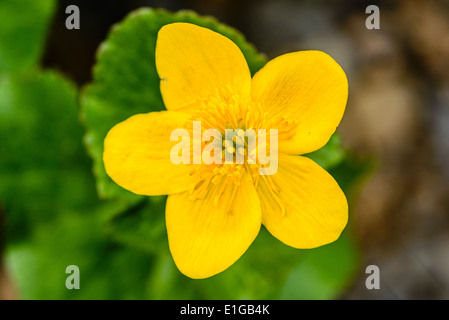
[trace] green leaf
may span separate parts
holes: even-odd
[[[0,73],[5,72],[18,72],[26,70],[38,62],[42,54],[45,42],[47,30],[56,5],[56,0],[0,0],[0,19],[1,23],[0,34]]]
[[[8,241],[24,239],[33,229],[36,224],[51,220],[57,215],[67,211],[85,208],[97,202],[93,178],[91,176],[91,161],[85,154],[82,142],[83,130],[78,120],[77,90],[75,86],[57,73],[51,72],[32,72],[21,76],[0,76],[0,168],[0,201],[6,210],[8,223],[7,236]]]
[[[152,260],[150,256],[130,247],[124,248],[111,241],[105,229],[105,220],[125,210],[123,203],[115,202],[100,203],[96,194],[94,178],[91,173],[92,162],[85,153],[82,143],[83,129],[78,120],[77,90],[75,86],[57,73],[36,71],[18,76],[0,76],[0,199],[7,215],[7,237],[6,260],[8,269],[19,292],[19,297],[25,299],[136,299],[145,297],[147,289],[145,282],[152,267]],[[65,272],[68,265],[76,265],[80,268],[82,290],[68,290],[65,286],[65,281],[68,276]]]
[[[373,173],[378,165],[374,158],[359,158],[354,155],[348,154],[339,164],[331,168],[329,172],[336,180],[339,184],[342,189],[349,198],[351,198],[353,192],[357,192],[360,187],[362,182],[372,173]]]
[[[341,139],[338,133],[334,133],[326,145],[320,149],[312,153],[305,155],[316,162],[325,169],[327,170],[337,165],[343,161],[345,157],[344,151],[341,145]]]
[[[152,267],[151,257],[136,250],[115,245],[107,239],[103,231],[103,225],[99,213],[91,209],[88,216],[76,214],[60,216],[47,225],[40,225],[29,242],[9,246],[6,255],[6,265],[18,290],[20,299],[44,300],[49,299],[83,299],[141,299],[145,297],[147,290],[146,280]],[[76,265],[80,272],[80,290],[67,290],[66,285],[66,279],[71,274],[66,274],[66,268],[71,265]],[[104,209],[97,207],[96,211]]]
[[[359,253],[346,229],[338,240],[331,244],[305,252],[303,261],[291,272],[282,291],[280,298],[284,299],[312,300],[336,299],[347,286],[357,270],[359,259]]]
[[[106,40],[98,50],[97,63],[94,69],[93,83],[86,87],[82,96],[83,117],[87,130],[85,139],[89,153],[94,160],[94,170],[97,181],[97,188],[100,195],[106,198],[120,198],[124,199],[132,204],[143,199],[117,186],[107,175],[102,162],[103,142],[108,131],[116,124],[135,114],[163,110],[164,106],[160,92],[160,80],[155,67],[155,48],[158,31],[164,25],[176,22],[188,22],[209,28],[222,34],[234,41],[240,48],[245,56],[253,74],[262,67],[266,61],[244,38],[239,32],[211,18],[199,16],[193,12],[185,11],[174,13],[162,10],[142,9],[132,13],[122,22],[114,27]]]
[[[106,230],[111,237],[117,241],[149,253],[159,252],[166,249],[164,245],[166,240],[165,211],[166,196],[162,197],[150,197],[124,210],[106,221]]]

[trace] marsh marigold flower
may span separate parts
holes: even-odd
[[[160,89],[167,110],[135,115],[113,127],[105,139],[103,159],[107,173],[120,186],[137,194],[150,196],[168,195],[166,206],[166,223],[170,250],[179,271],[192,278],[206,278],[227,269],[244,253],[259,233],[262,224],[275,237],[287,245],[297,248],[313,248],[335,241],[347,224],[348,208],[346,197],[333,177],[313,161],[303,155],[323,147],[335,131],[343,115],[347,100],[348,86],[344,71],[331,57],[321,51],[304,51],[285,54],[270,61],[252,77],[243,54],[231,40],[211,30],[187,23],[174,23],[165,26],[159,31],[156,48],[156,66],[161,80]],[[192,121],[201,121],[203,131],[212,127],[224,134],[225,129],[276,129],[278,142],[278,171],[271,175],[260,175],[261,164],[246,161],[242,164],[173,163],[170,156],[171,150],[178,142],[170,140],[173,130],[184,128],[192,133]],[[231,152],[240,152],[232,146],[223,145],[223,150],[230,146]],[[201,149],[208,143],[201,141]],[[242,153],[248,156],[246,149]]]

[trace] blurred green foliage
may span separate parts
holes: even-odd
[[[0,0],[0,73],[11,72],[25,72],[39,60],[44,48],[47,30],[56,6],[56,0],[41,0],[37,1],[23,0]]]
[[[232,39],[242,50],[253,74],[265,64],[266,59],[235,30],[216,21],[187,11],[174,14],[163,10],[141,9],[131,14],[113,29],[99,49],[92,83],[79,94],[76,86],[56,72],[40,70],[36,53],[33,57],[17,55],[15,61],[1,60],[9,52],[0,45],[0,65],[23,66],[0,73],[0,200],[7,213],[7,261],[9,270],[19,289],[20,297],[28,299],[334,299],[348,283],[357,267],[358,253],[348,227],[340,239],[334,243],[315,250],[297,250],[284,245],[273,237],[262,227],[260,234],[242,258],[226,271],[209,279],[193,280],[182,275],[175,267],[169,251],[164,219],[165,197],[147,197],[137,196],[115,185],[105,173],[102,161],[103,139],[112,126],[134,114],[164,109],[159,89],[159,81],[154,62],[154,51],[158,29],[165,24],[184,21],[207,27]],[[363,166],[354,168],[342,149],[338,135],[334,135],[327,146],[309,156],[331,172],[341,184],[347,194],[354,182],[364,170]],[[44,1],[21,0],[20,14],[26,22],[34,12],[43,12],[53,6]],[[68,265],[78,265],[81,273],[81,290],[67,290],[65,269]],[[26,43],[38,53],[42,50],[44,34]],[[17,7],[4,0],[0,0],[0,8],[7,8],[6,16],[14,16]],[[81,102],[81,119],[85,126],[84,142],[93,164],[83,148],[83,129],[79,121],[77,96]],[[38,31],[49,24],[50,14],[39,22]],[[18,32],[12,23],[8,34]]]
[[[74,86],[60,75],[50,71],[34,71],[22,76],[3,76],[0,80],[0,126],[1,145],[0,172],[1,179],[0,188],[1,200],[8,214],[7,241],[18,241],[27,237],[37,224],[52,220],[63,211],[82,209],[96,201],[95,193],[90,172],[90,161],[85,155],[81,142],[83,131],[78,122],[77,90]]]
[[[312,159],[322,167],[327,170],[341,163],[345,158],[345,154],[342,148],[341,143],[341,139],[338,133],[334,133],[326,145],[326,146],[318,150],[308,154],[306,156]]]

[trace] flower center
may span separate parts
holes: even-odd
[[[271,159],[272,147],[272,140],[275,139],[276,153],[277,162],[277,142],[279,137],[288,139],[291,135],[293,126],[283,118],[269,117],[260,111],[261,109],[258,104],[240,99],[236,99],[233,95],[225,95],[225,98],[218,99],[212,99],[203,102],[191,119],[195,121],[201,121],[201,136],[209,129],[214,129],[217,134],[209,141],[201,141],[202,162],[193,169],[190,174],[196,176],[198,181],[190,194],[191,200],[204,198],[210,190],[214,190],[214,204],[218,205],[226,187],[236,190],[245,176],[249,177],[256,188],[261,174],[261,169],[267,166],[267,162],[262,159]],[[204,153],[206,149],[216,161],[212,163],[204,163]],[[278,189],[274,184],[270,183],[274,192]],[[232,197],[226,201],[232,202]],[[275,135],[270,131],[276,131]],[[271,181],[270,178],[264,181]]]
[[[219,190],[215,195],[214,202],[217,206],[225,187],[229,187],[236,188],[241,182],[242,176],[248,174],[254,184],[257,185],[260,173],[261,164],[258,160],[257,154],[258,146],[256,143],[258,136],[256,130],[245,131],[241,128],[237,129],[231,128],[227,128],[224,132],[220,132],[219,136],[210,141],[203,142],[202,146],[203,158],[201,165],[197,166],[191,171],[190,175],[196,175],[199,181],[191,193],[191,198],[196,199],[203,198],[207,193],[211,186],[215,186]],[[204,163],[204,150],[211,150],[210,155],[215,161],[209,164]],[[247,134],[248,131],[253,134]]]

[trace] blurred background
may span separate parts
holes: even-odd
[[[72,86],[80,88],[92,81],[92,72],[98,47],[106,38],[111,27],[122,20],[133,10],[143,7],[161,7],[169,10],[190,9],[201,15],[212,16],[242,32],[250,43],[270,59],[286,52],[312,49],[325,51],[341,64],[349,79],[350,96],[343,120],[338,130],[344,149],[357,161],[369,163],[367,172],[355,187],[350,203],[350,231],[357,253],[357,267],[352,269],[345,284],[332,291],[332,295],[317,295],[310,298],[363,299],[449,299],[449,11],[449,1],[441,0],[354,1],[234,0],[146,0],[109,1],[59,0],[49,25],[41,60],[42,68],[56,70],[73,82]],[[31,275],[25,280],[19,276],[36,259],[34,251],[15,238],[17,230],[26,233],[30,226],[12,218],[6,212],[15,202],[27,201],[20,198],[0,206],[0,227],[3,231],[1,247],[6,248],[0,279],[0,299],[34,298],[52,289],[36,289],[40,284],[33,284]],[[139,270],[129,269],[143,276],[146,269],[164,268],[164,260],[153,267],[150,257],[134,253],[125,253],[118,244],[102,243],[102,252],[120,252],[120,257],[106,267],[111,269],[125,260],[139,266]],[[152,298],[152,294],[130,295],[139,279],[128,279],[114,273],[113,279],[121,279],[124,294],[103,296],[109,298]],[[67,30],[65,7],[75,4],[81,9],[81,30]],[[380,30],[369,30],[364,26],[368,15],[364,11],[369,4],[380,7]],[[380,290],[368,290],[365,285],[367,265],[377,265],[380,269]],[[296,293],[289,294],[292,290],[301,291],[302,283],[298,281],[284,286],[278,298],[309,298]],[[43,235],[54,228],[47,224],[31,241],[36,247],[47,240]],[[97,253],[92,252],[92,259],[99,259],[95,267],[104,273]],[[44,257],[50,265],[53,254],[47,248]],[[85,218],[77,220],[76,228],[84,230]],[[13,235],[8,235],[8,225],[18,225]],[[294,272],[278,280],[282,282],[295,278]],[[81,169],[89,173],[91,164],[83,158],[86,163]],[[181,287],[189,292],[194,285],[188,282]],[[163,279],[164,272],[149,277]],[[214,297],[203,291],[201,298]],[[64,240],[64,227],[58,234]],[[42,204],[33,209],[44,211]],[[163,298],[172,298],[169,291]],[[235,298],[253,296],[242,294]],[[11,190],[10,185],[0,191]],[[62,295],[55,298],[72,298]],[[92,248],[86,239],[86,247]],[[95,287],[101,287],[100,280]],[[147,287],[152,285],[148,279]]]

